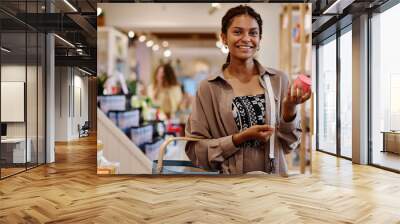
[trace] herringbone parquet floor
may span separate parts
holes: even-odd
[[[297,176],[286,178],[267,176],[215,177],[149,177],[115,176],[101,177],[96,175],[96,145],[94,136],[80,141],[57,145],[56,163],[40,167],[7,179],[0,181],[0,223],[172,223],[322,223],[400,223],[400,175],[371,167],[354,165],[349,161],[340,159],[321,153],[315,153],[313,163],[313,175]]]

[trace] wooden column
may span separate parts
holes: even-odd
[[[306,116],[305,103],[304,103],[300,105],[301,109],[300,111],[301,117],[301,128],[302,130],[300,148],[300,173],[304,174],[305,173],[306,161],[306,140],[307,136],[306,129]],[[306,10],[306,5],[304,4],[300,4],[300,50],[301,48],[300,57],[300,73],[304,74],[305,72],[305,64],[306,50],[307,52],[306,46],[305,31],[304,26],[304,22]]]
[[[292,39],[291,35],[292,25],[292,4],[288,4],[287,9],[288,26],[287,27],[287,47],[288,45],[287,52],[287,58],[286,56],[287,64],[287,72],[289,76],[289,79],[292,80]]]

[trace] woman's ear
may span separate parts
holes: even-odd
[[[222,33],[221,33],[220,37],[223,45],[227,45],[227,39],[226,34]]]

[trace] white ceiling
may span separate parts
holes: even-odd
[[[142,31],[163,32],[214,32],[219,32],[221,25],[221,20],[226,11],[230,8],[237,6],[239,4],[221,4],[221,8],[210,15],[208,10],[212,7],[210,3],[136,3],[99,3],[97,7],[101,7],[104,11],[107,25],[117,27],[134,29]],[[264,20],[280,11],[281,4],[252,3],[247,5],[251,6],[260,13]]]

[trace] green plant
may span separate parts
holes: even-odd
[[[131,80],[127,82],[128,89],[130,94],[135,95],[136,95],[136,92],[137,84],[136,80]]]
[[[104,92],[104,85],[108,78],[108,77],[106,73],[102,73],[102,75],[101,73],[99,77],[98,75],[97,82],[98,96],[105,95],[103,94]]]

